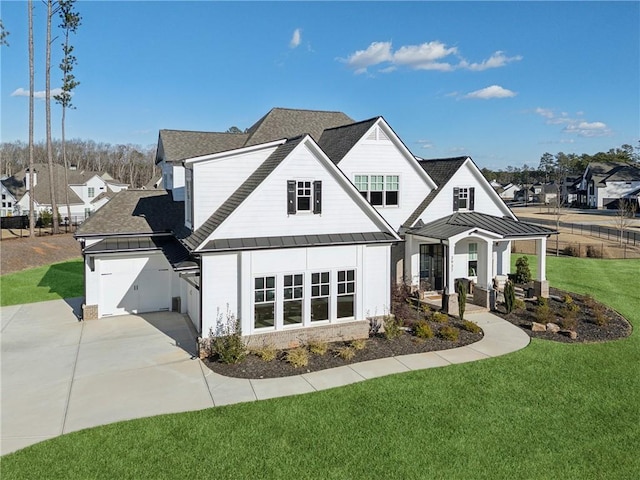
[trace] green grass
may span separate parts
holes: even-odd
[[[473,363],[394,375],[318,393],[124,422],[66,435],[25,449],[2,458],[2,478],[308,478],[331,479],[362,478],[406,479],[417,478],[465,479],[633,479],[640,470],[640,457],[637,450],[640,440],[640,337],[635,330],[632,337],[604,344],[563,344],[534,340],[528,348],[506,356]],[[581,293],[588,293],[616,308],[639,328],[638,260],[598,260],[571,258],[548,258],[548,276],[553,286]]]
[[[84,291],[83,259],[77,259],[0,276],[0,305],[3,306],[82,296]]]

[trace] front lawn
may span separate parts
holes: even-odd
[[[604,344],[565,344],[534,339],[525,350],[493,359],[390,376],[317,393],[124,422],[66,435],[25,449],[2,458],[2,475],[7,478],[290,478],[343,479],[347,478],[540,479],[632,479],[640,469],[637,449],[640,439],[640,337],[635,331],[629,338]],[[549,257],[547,274],[553,287],[588,294],[620,311],[638,329],[640,322],[638,279],[640,260],[601,260]]]
[[[0,276],[0,306],[30,303],[49,300],[78,297],[84,295],[83,259],[77,259],[13,273]]]

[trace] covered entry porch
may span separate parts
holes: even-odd
[[[510,272],[511,260],[511,242],[515,240],[534,240],[536,245],[537,259],[537,275],[534,282],[535,294],[544,297],[548,296],[548,284],[546,278],[546,260],[545,255],[547,238],[556,232],[547,228],[507,218],[474,213],[456,213],[425,225],[412,228],[405,233],[405,264],[409,268],[405,273],[405,277],[412,287],[428,298],[441,294],[445,299],[442,306],[449,311],[457,311],[456,281],[462,280],[468,287],[469,299],[475,304],[489,308],[491,293],[497,285],[505,280]]]

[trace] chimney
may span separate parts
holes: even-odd
[[[30,177],[29,173],[29,169],[28,167],[25,171],[25,177],[24,182],[26,191],[27,190],[31,190],[31,186],[29,182],[29,177]],[[35,169],[33,171],[33,186],[34,188],[37,184],[37,173]]]

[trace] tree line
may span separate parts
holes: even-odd
[[[80,171],[94,171],[100,173],[107,173],[119,182],[129,184],[131,188],[139,188],[147,184],[159,171],[155,165],[155,153],[156,149],[154,145],[143,147],[131,144],[114,144],[77,139],[71,139],[64,142],[67,164],[76,168]],[[0,143],[0,171],[2,175],[11,176],[23,169],[29,168],[29,146],[27,142],[16,141]],[[33,163],[47,163],[47,147],[46,142],[38,142],[33,144]],[[64,165],[63,152],[63,142],[54,139],[51,143],[54,163]]]
[[[576,177],[582,175],[589,163],[596,162],[621,162],[640,165],[640,145],[634,149],[632,145],[624,144],[620,147],[612,148],[606,152],[598,152],[594,154],[580,154],[559,152],[554,155],[547,152],[543,154],[537,167],[533,167],[525,164],[520,167],[509,166],[505,169],[493,170],[484,167],[481,170],[486,179],[490,181],[495,180],[503,185],[509,183],[520,184],[545,183],[553,181],[560,183],[567,177]]]

